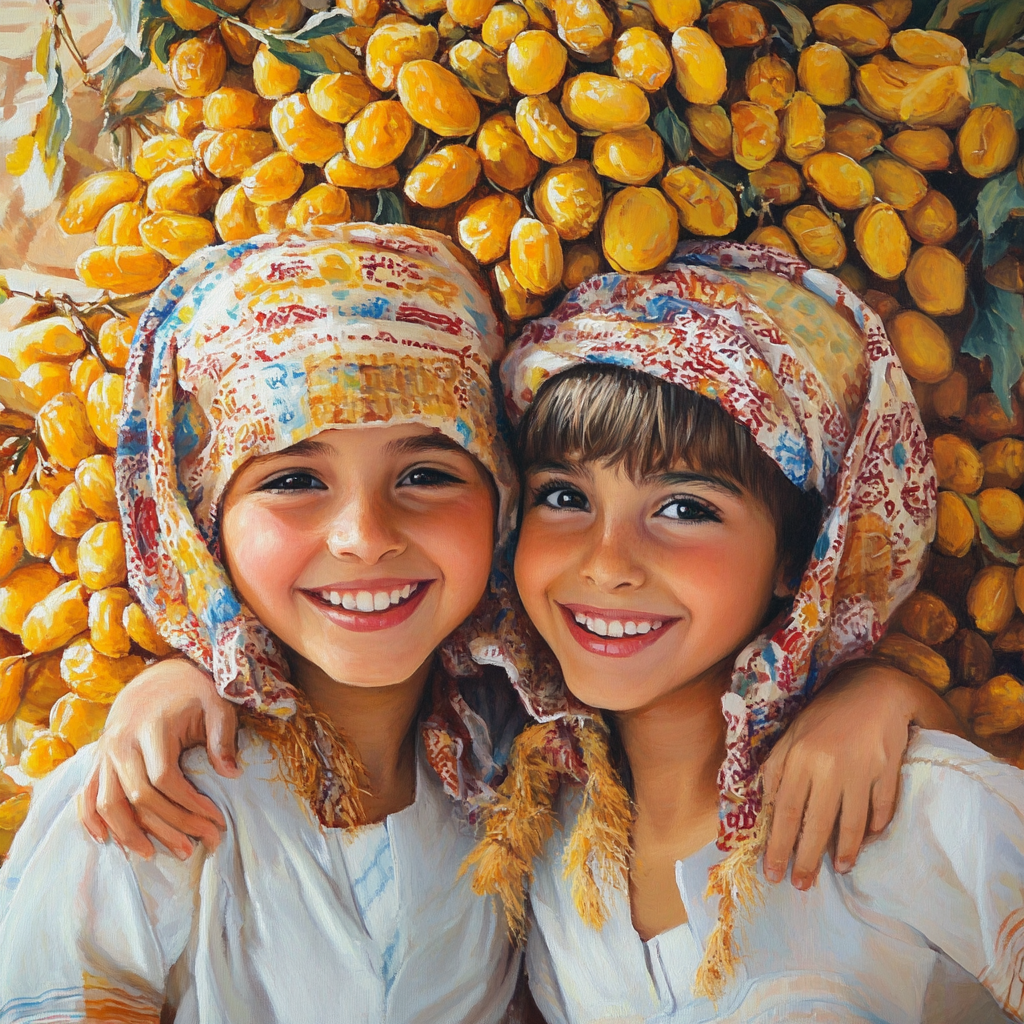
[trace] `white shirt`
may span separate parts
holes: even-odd
[[[457,871],[476,840],[419,751],[415,803],[379,823],[353,832],[321,828],[310,811],[283,782],[266,742],[245,731],[240,734],[241,777],[224,780],[211,769],[203,750],[185,756],[189,776],[222,809],[229,826],[215,852],[201,846],[183,863],[159,845],[151,860],[123,854],[113,842],[97,845],[79,823],[74,798],[93,763],[88,747],[36,786],[29,816],[0,875],[0,1022],[105,1020],[157,1022],[165,999],[176,1008],[175,1022],[282,1024],[486,1024],[502,1020],[515,986],[519,964],[491,900],[477,897]]]
[[[738,968],[717,1006],[691,992],[707,938],[716,920],[717,898],[705,899],[709,868],[725,856],[712,844],[676,864],[676,881],[689,921],[644,943],[632,926],[628,896],[622,888],[604,890],[610,918],[600,931],[584,926],[573,906],[570,883],[563,875],[562,853],[578,807],[579,792],[563,797],[564,830],[552,838],[530,891],[534,925],[526,949],[531,991],[551,1024],[679,1024],[706,1021],[739,1024],[882,1022],[901,1024],[1005,1021],[1000,1004],[1018,1021],[1024,1011],[1024,774],[953,735],[921,731],[908,748],[896,815],[886,832],[865,847],[851,873],[837,876],[826,857],[816,885],[808,892],[760,879],[765,902],[737,920]]]

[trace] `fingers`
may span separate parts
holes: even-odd
[[[870,796],[870,787],[858,786],[854,792],[844,792],[834,861],[836,872],[843,873],[848,872],[854,865],[865,837],[868,819]]]
[[[902,762],[897,758],[894,762],[887,764],[872,786],[870,801],[871,805],[870,830],[873,833],[881,832],[890,822],[895,811]]]
[[[80,820],[93,839],[99,843],[105,843],[108,837],[108,831],[105,824],[96,809],[96,803],[99,786],[98,770],[94,768],[78,798],[78,808]]]
[[[814,884],[826,849],[834,832],[841,801],[841,792],[838,786],[827,783],[811,785],[791,876],[794,887],[803,890],[809,889]]]
[[[219,698],[206,712],[207,747],[211,762],[220,776],[232,778],[237,777],[240,773],[236,758],[236,736],[238,724],[235,706]]]
[[[137,787],[141,800],[131,800],[137,811],[146,813],[146,821],[156,815],[182,833],[200,838],[209,849],[215,849],[219,842],[219,832],[227,827],[219,808],[208,798],[199,792],[185,777],[180,767],[180,746],[176,737],[169,737],[161,730],[147,730],[138,739],[145,770],[145,778],[138,779],[133,776],[132,784]],[[162,812],[169,809],[174,809],[170,816]]]
[[[793,773],[787,773],[778,785],[768,841],[764,858],[764,873],[771,882],[779,882],[785,875],[803,821],[804,811],[811,785],[809,776],[797,776]]]
[[[96,798],[96,808],[116,842],[124,849],[133,851],[146,859],[155,853],[153,845],[141,829],[116,773],[108,767],[101,765]]]

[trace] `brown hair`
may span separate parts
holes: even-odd
[[[643,372],[610,365],[580,364],[546,381],[522,421],[518,436],[518,457],[523,469],[544,462],[596,461],[612,466],[621,466],[633,479],[666,471],[683,460],[692,469],[726,478],[746,490],[767,508],[775,523],[778,553],[789,571],[800,571],[810,556],[821,520],[822,502],[817,491],[802,491],[787,478],[777,464],[759,448],[748,429],[734,420],[717,402]]]

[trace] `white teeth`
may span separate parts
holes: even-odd
[[[632,621],[627,621],[624,626],[624,633],[631,636],[637,634],[637,624]]]
[[[577,612],[575,615],[575,621],[579,624],[586,625],[587,620],[585,614]]]
[[[644,634],[648,633],[651,629],[651,624],[647,622],[642,622],[637,624],[636,628],[637,634]]]
[[[652,623],[652,629],[655,630],[659,629],[662,625],[662,621],[656,621]]]
[[[408,584],[389,592],[384,591],[374,592],[366,591],[352,592],[322,591],[319,595],[323,601],[334,606],[340,606],[349,611],[357,610],[362,612],[383,611],[407,598],[418,590],[420,584]]]
[[[608,623],[608,635],[612,637],[622,637],[624,634],[624,628],[623,623],[616,621]]]
[[[606,622],[601,619],[594,619],[594,623],[593,630],[599,635],[604,636],[608,634],[608,628]]]
[[[585,627],[588,631],[597,635],[618,638],[625,636],[643,635],[661,628],[664,623],[660,620],[649,621],[619,620],[606,620],[595,617],[590,617],[582,612],[573,612],[575,622]]]

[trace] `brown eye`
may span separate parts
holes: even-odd
[[[327,489],[325,484],[310,473],[289,473],[275,478],[262,486],[260,490],[273,491],[323,490]]]
[[[589,511],[589,504],[586,497],[579,489],[561,484],[554,484],[542,489],[537,493],[534,503],[535,505],[559,510],[584,511]]]
[[[682,497],[673,499],[658,510],[658,516],[677,522],[720,522],[720,517],[714,510],[704,503],[689,497]]]
[[[407,472],[398,482],[398,487],[439,487],[454,484],[463,483],[464,481],[450,473],[439,469],[427,467],[418,467]]]

